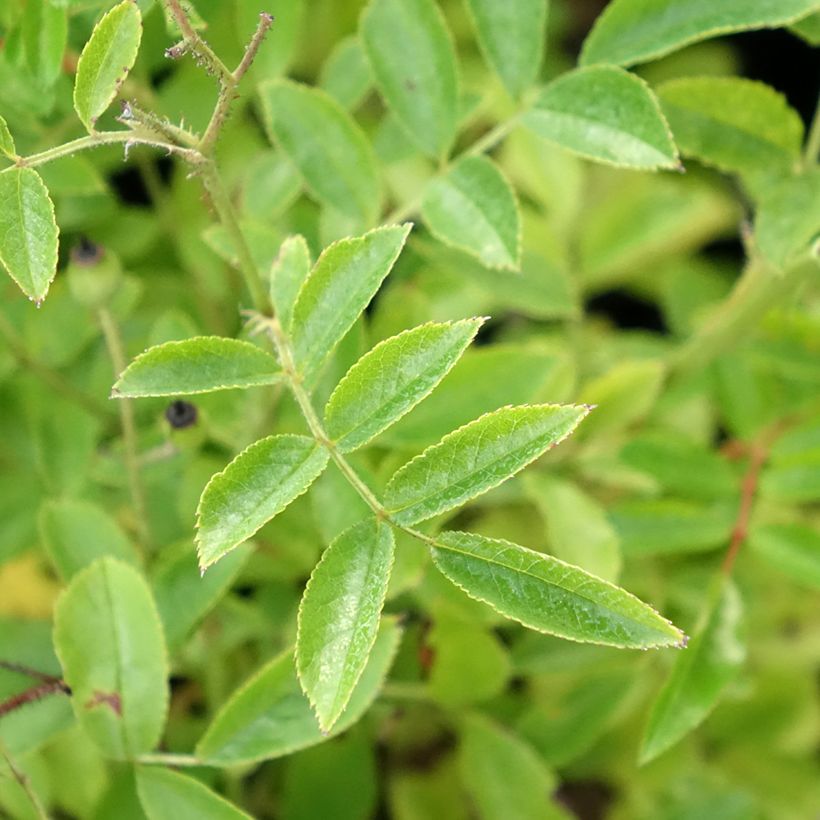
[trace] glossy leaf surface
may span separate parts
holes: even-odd
[[[530,628],[572,640],[628,648],[649,648],[683,645],[684,634],[649,606],[624,590],[559,560],[509,542],[461,532],[447,532],[436,536],[432,551],[435,564],[443,574],[470,596],[489,604],[502,614]]]
[[[392,517],[401,524],[411,525],[458,506],[503,482],[571,433],[589,411],[585,406],[535,405],[531,406],[503,408],[488,414],[449,434],[398,470],[387,485],[384,497],[385,505]]]
[[[174,341],[153,347],[138,356],[119,377],[112,390],[112,397],[123,398],[187,395],[236,388],[245,388],[276,383],[281,377],[280,367],[272,356],[249,342],[228,338],[204,336],[180,341]]]
[[[479,258],[483,264],[489,267],[517,270],[520,265],[521,247],[521,229],[519,208],[513,188],[496,165],[486,157],[472,156],[461,160],[442,176],[434,177],[426,187],[422,204],[422,215],[432,233],[440,240],[463,250]]]
[[[327,452],[312,439],[296,435],[275,435],[257,441],[241,453],[221,472],[214,475],[202,493],[197,512],[197,534],[196,541],[200,567],[202,571],[247,539],[306,490],[324,469],[328,460]]]
[[[597,66],[575,70],[563,75],[544,88],[529,111],[524,116],[524,124],[540,136],[584,157],[613,165],[644,169],[672,168],[678,165],[677,152],[656,98],[644,81],[634,75],[613,66]]]
[[[376,637],[393,561],[394,539],[392,529],[385,523],[370,518],[345,531],[330,544],[312,574],[301,601],[296,649],[296,665],[301,684],[318,716],[320,729],[329,731],[342,714],[363,671]]]
[[[292,345],[295,364],[305,380],[309,383],[315,378],[325,360],[351,327],[377,291],[398,257],[411,225],[378,228],[360,237],[340,240],[327,248],[319,258],[310,275],[300,290],[293,310],[292,331]]]
[[[349,452],[361,446],[403,416],[431,392],[454,365],[475,335],[482,320],[472,319],[452,323],[428,324],[407,331],[382,342],[358,361],[348,372],[333,392],[325,408],[325,425],[328,433],[342,452]]]
[[[160,621],[148,585],[135,569],[113,558],[102,558],[75,576],[55,608],[54,640],[66,683],[71,687],[73,708],[78,721],[106,757],[129,759],[151,750],[159,739],[165,720],[168,703],[166,649]]]
[[[109,106],[128,74],[136,59],[142,32],[142,22],[139,8],[134,0],[124,0],[104,15],[94,29],[79,58],[74,88],[74,107],[81,120],[89,131],[93,131],[97,120]]]

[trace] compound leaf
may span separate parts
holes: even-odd
[[[458,506],[503,482],[571,434],[589,411],[588,407],[568,405],[534,405],[519,407],[508,407],[489,413],[449,434],[399,469],[390,480],[385,491],[384,502],[391,516],[400,524],[411,525]]]
[[[433,234],[442,241],[476,256],[488,267],[516,270],[520,268],[521,246],[521,218],[514,190],[502,172],[491,160],[481,156],[470,156],[459,161],[443,175],[434,177],[425,189],[422,205],[422,216]]]
[[[645,649],[666,646],[681,646],[685,641],[684,634],[646,604],[624,590],[562,561],[506,541],[463,532],[445,532],[435,537],[432,553],[435,564],[446,577],[473,598],[485,602],[502,614],[530,628],[572,640],[620,647]]]
[[[210,765],[227,766],[279,757],[321,742],[329,736],[322,734],[308,700],[300,688],[295,669],[293,652],[288,650],[264,666],[232,695],[218,713],[197,746],[195,755]],[[396,653],[401,632],[394,619],[384,618],[365,668],[342,715],[329,734],[337,735],[357,722],[376,697]]]
[[[163,767],[139,766],[136,771],[136,781],[140,802],[149,820],[251,820],[250,816],[214,792],[199,780]]]
[[[535,82],[543,57],[547,16],[547,0],[509,0],[502,2],[495,0],[467,0],[467,6],[475,26],[479,44],[487,61],[501,79],[509,94],[516,99]]]
[[[332,542],[313,571],[301,601],[296,649],[296,665],[301,684],[317,714],[320,728],[325,732],[330,730],[342,714],[363,671],[375,641],[393,562],[394,539],[391,527],[373,517],[350,527]]]
[[[284,80],[263,83],[261,91],[265,121],[270,133],[300,172],[309,191],[320,201],[351,217],[357,218],[365,225],[373,222],[380,206],[380,187],[374,154],[363,131],[339,103],[322,90]]]
[[[544,88],[529,111],[524,116],[524,124],[540,136],[584,157],[613,165],[643,169],[674,168],[678,166],[677,152],[657,100],[647,85],[635,75],[613,66],[597,66],[573,70],[563,75]]]
[[[78,721],[106,756],[119,759],[131,759],[152,749],[159,739],[165,720],[168,703],[166,647],[159,617],[147,583],[134,568],[118,560],[106,557],[98,560],[76,575],[58,601],[55,609],[54,644],[63,669],[64,678],[71,690],[72,705]]]
[[[93,131],[96,121],[111,103],[135,62],[142,34],[142,22],[139,8],[134,0],[124,0],[104,15],[95,27],[79,58],[74,87],[74,107],[80,119],[89,131]]]
[[[458,113],[458,82],[456,60],[452,39],[440,10],[433,0],[372,0],[362,15],[360,30],[366,54],[370,62],[376,85],[398,121],[421,150],[435,158],[446,155],[455,139]]]
[[[196,541],[200,567],[203,571],[252,535],[305,491],[324,469],[328,460],[327,451],[310,438],[296,435],[275,435],[257,441],[241,453],[221,472],[213,476],[202,493],[197,512],[197,532]]]
[[[277,362],[272,356],[249,342],[228,338],[206,336],[164,343],[153,347],[136,357],[121,375],[112,390],[112,397],[125,398],[187,395],[236,388],[245,388],[276,383],[282,376]]]
[[[56,273],[59,233],[54,214],[54,208],[47,189],[39,175],[33,169],[13,167],[0,173],[0,202],[4,203],[0,211],[0,261],[24,293],[32,300],[39,302],[43,300]]]
[[[817,0],[723,0],[717,3],[710,0],[688,0],[684,3],[674,0],[612,0],[596,21],[582,48],[581,64],[610,63],[626,66],[656,58],[694,42],[736,31],[776,27],[796,21],[817,9]]]
[[[731,582],[727,582],[701,630],[693,637],[686,651],[680,654],[652,709],[640,753],[641,764],[650,761],[669,748],[702,722],[714,706],[725,688],[737,674],[746,656],[745,644],[741,636],[742,607],[739,594]]]
[[[375,294],[397,259],[412,225],[380,227],[360,237],[339,240],[325,249],[299,292],[293,310],[291,337],[295,364],[306,382],[311,383],[318,373],[325,360],[351,327]]]
[[[776,166],[786,171],[799,157],[803,133],[802,121],[783,96],[765,84],[738,77],[696,77],[669,81],[658,88],[658,95],[677,144],[683,153],[724,170],[743,172],[750,171],[766,171]]]
[[[470,319],[448,323],[430,323],[404,332],[380,343],[357,362],[339,383],[329,399],[325,409],[326,430],[342,452],[349,452],[365,444],[408,412],[434,389],[458,360],[475,335],[483,319]]]

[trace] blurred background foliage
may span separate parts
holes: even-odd
[[[296,754],[234,771],[190,770],[257,817],[306,818],[664,818],[810,818],[820,805],[820,606],[820,413],[820,288],[815,277],[754,325],[734,324],[710,346],[696,342],[742,273],[752,198],[749,185],[687,159],[685,174],[631,172],[585,162],[519,128],[492,153],[520,193],[525,261],[520,274],[493,271],[417,229],[386,286],[337,352],[319,396],[373,343],[424,321],[490,315],[477,342],[435,393],[353,461],[379,487],[395,467],[457,425],[509,403],[582,400],[599,406],[576,436],[533,470],[477,500],[454,524],[542,549],[626,586],[691,633],[735,529],[750,452],[766,445],[747,538],[735,564],[737,633],[747,655],[710,718],[673,748],[641,767],[637,755],[652,703],[677,653],[634,653],[568,643],[513,626],[442,580],[419,545],[401,538],[386,611],[402,615],[405,634],[384,691],[360,723],[342,736]],[[128,358],[150,345],[203,333],[242,335],[241,282],[229,263],[234,251],[185,168],[147,149],[108,147],[43,166],[62,232],[60,273],[39,311],[5,281],[0,317],[0,657],[58,675],[49,618],[65,572],[53,555],[97,540],[132,562],[139,521],[129,503],[116,407],[107,402],[113,369],[94,311],[85,306],[76,250],[85,238],[103,247],[115,272],[110,310],[122,329]],[[308,493],[262,530],[193,609],[180,591],[199,581],[192,542],[195,505],[208,478],[244,446],[271,431],[302,431],[289,397],[268,388],[198,396],[193,409],[153,399],[136,404],[148,526],[156,549],[147,566],[172,649],[172,702],[164,749],[190,750],[227,696],[260,664],[293,643],[298,596],[325,543],[363,515],[362,503],[332,466]],[[285,235],[302,232],[314,254],[351,227],[306,195],[294,167],[267,139],[254,103],[253,82],[282,73],[326,89],[365,127],[381,164],[386,211],[414,200],[435,169],[403,134],[376,94],[356,34],[362,3],[354,0],[196,0],[209,42],[228,64],[236,63],[262,9],[277,18],[218,146],[218,157],[259,263],[267,269]],[[130,771],[104,760],[75,726],[67,701],[56,696],[1,718],[3,747],[58,817],[141,817]],[[72,73],[103,3],[68,1],[68,43],[60,65],[45,67],[26,43],[24,0],[0,3],[0,107],[25,155],[81,134],[71,106]],[[637,69],[652,84],[686,75],[743,75],[770,82],[808,121],[816,92],[816,52],[793,32],[744,33],[698,44]],[[140,55],[121,96],[201,130],[213,106],[214,82],[189,59],[171,62],[163,54],[174,39],[159,4],[140,0],[145,26]],[[516,109],[481,58],[462,0],[441,0],[461,62],[464,147]],[[543,81],[573,66],[600,1],[552,1]],[[26,818],[34,811],[8,770],[0,778],[0,813]],[[0,669],[0,700],[26,686],[20,674]]]

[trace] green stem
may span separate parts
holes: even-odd
[[[200,60],[210,72],[224,79],[232,75],[222,61],[196,31],[190,21],[187,14],[178,0],[165,0],[166,6],[179,26],[183,36],[185,46],[198,56]]]
[[[76,153],[105,145],[120,144],[147,145],[180,155],[192,162],[196,162],[199,157],[199,153],[191,149],[187,149],[156,139],[142,136],[132,131],[116,131],[112,132],[98,132],[69,142],[27,157],[18,157],[14,165],[3,170],[7,171],[15,167],[35,167]]]
[[[80,407],[102,421],[108,422],[110,415],[107,406],[77,388],[56,371],[38,361],[30,356],[24,343],[9,320],[4,314],[0,313],[0,334],[5,340],[10,351],[20,367],[36,376],[57,393]]]
[[[13,761],[8,750],[2,740],[0,740],[0,752],[5,760],[13,777],[23,790],[33,806],[37,817],[41,820],[49,820],[49,816],[44,807],[39,797],[32,788],[27,775],[19,769]]]
[[[125,465],[136,521],[136,530],[143,548],[148,547],[150,543],[145,497],[141,481],[138,447],[138,441],[132,399],[118,399],[123,436]],[[107,308],[101,308],[98,312],[99,321],[112,363],[116,379],[123,372],[127,365],[121,338],[116,322]]]
[[[239,267],[251,296],[254,308],[264,315],[268,309],[268,300],[266,291],[238,221],[235,210],[217,169],[211,159],[201,165],[202,180],[220,220],[233,242],[239,262]]]
[[[192,767],[208,765],[193,755],[173,753],[151,753],[140,755],[137,759],[138,763],[152,765],[164,765],[176,767]]]
[[[808,135],[804,151],[803,160],[803,166],[806,170],[818,162],[818,155],[820,155],[820,99],[819,97]]]

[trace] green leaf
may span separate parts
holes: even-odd
[[[653,706],[640,751],[640,763],[648,762],[667,750],[701,723],[714,707],[726,687],[737,674],[745,659],[746,649],[742,633],[742,605],[737,590],[731,582],[726,582],[718,600],[712,606],[705,623],[692,638],[686,650],[677,657],[671,673]]]
[[[779,570],[801,585],[820,590],[820,534],[812,527],[796,524],[772,524],[753,527],[749,534],[749,545],[754,552],[769,565]]]
[[[275,435],[257,441],[241,453],[222,471],[213,476],[203,491],[197,511],[197,530],[196,542],[200,567],[203,571],[250,537],[272,518],[287,507],[294,499],[303,494],[326,467],[328,459],[327,451],[310,438],[296,435]]]
[[[445,532],[435,537],[435,546],[431,547],[434,563],[446,577],[473,598],[485,602],[502,614],[538,631],[554,634],[567,639],[626,648],[649,648],[684,645],[686,639],[683,633],[646,604],[624,590],[562,561],[506,541],[460,532]]]
[[[306,382],[312,383],[328,356],[349,330],[375,294],[397,259],[412,225],[380,227],[360,237],[340,240],[324,250],[298,295],[294,306],[291,335],[295,364]]]
[[[250,816],[211,790],[199,780],[165,768],[150,766],[139,766],[136,770],[137,786],[140,802],[149,820],[244,820],[251,820]]]
[[[398,470],[388,482],[383,500],[391,516],[401,525],[411,525],[458,506],[503,482],[571,434],[589,411],[587,407],[568,405],[536,405],[520,407],[508,407],[489,413],[449,434]]]
[[[4,203],[0,211],[0,260],[9,274],[30,299],[39,303],[43,300],[56,273],[59,231],[54,216],[54,208],[47,189],[38,174],[30,168],[10,168],[0,173],[0,202]]]
[[[549,820],[550,816],[561,817],[556,807],[551,815],[547,802],[548,797],[555,788],[556,779],[535,750],[525,742],[483,715],[471,714],[463,720],[458,754],[461,776],[465,786],[478,807],[482,820]]]
[[[292,651],[288,650],[264,666],[231,696],[220,710],[196,747],[196,755],[209,765],[228,766],[279,757],[321,742],[329,736],[322,734],[308,700],[300,689],[295,670]],[[356,723],[374,700],[392,663],[401,633],[394,619],[384,619],[366,667],[341,718],[329,734],[337,735]]]
[[[133,565],[137,565],[137,555],[133,546],[116,521],[101,508],[92,502],[65,498],[46,502],[41,509],[39,517],[39,527],[42,541],[49,558],[62,579],[68,581],[77,573],[98,559],[107,556],[120,559]]]
[[[172,341],[153,347],[136,357],[120,376],[112,390],[112,398],[125,398],[187,395],[227,389],[252,387],[272,384],[280,380],[281,372],[277,362],[272,356],[249,342],[214,336],[204,336],[178,341]]]
[[[532,471],[526,476],[526,485],[529,492],[546,523],[550,553],[569,563],[577,565],[594,574],[609,581],[617,580],[621,567],[620,540],[601,505],[572,482],[555,478],[544,472]]]
[[[74,88],[74,107],[80,119],[89,131],[93,131],[98,118],[109,106],[136,60],[142,33],[142,22],[139,8],[133,0],[124,0],[104,15],[95,27],[90,38],[83,49],[78,62]]]
[[[433,0],[371,0],[361,17],[360,32],[377,87],[398,121],[421,150],[433,158],[445,157],[453,143],[457,128],[459,87],[456,60],[452,39],[440,10]]]
[[[394,538],[390,525],[371,518],[350,527],[332,542],[313,571],[300,603],[296,649],[296,665],[300,682],[316,713],[322,732],[329,731],[342,714],[365,667],[376,638],[394,557]]]
[[[760,200],[755,223],[755,235],[758,246],[766,258],[777,267],[786,267],[796,256],[805,251],[809,244],[816,240],[820,232],[820,169],[814,168],[802,174],[783,180]]]
[[[164,548],[152,569],[151,582],[159,614],[162,621],[168,645],[172,650],[180,646],[203,617],[209,612],[228,589],[251,555],[252,545],[248,544],[238,547],[202,576],[198,567],[192,544],[186,540],[170,548]]]
[[[271,135],[301,173],[307,188],[318,200],[367,225],[374,221],[380,207],[380,188],[375,157],[365,134],[354,120],[335,100],[322,90],[283,80],[264,83],[260,90],[266,127]]]
[[[815,47],[820,45],[820,12],[816,12],[788,27],[792,32],[803,38],[808,44]]]
[[[508,0],[502,3],[495,0],[467,0],[467,6],[474,24],[479,44],[487,62],[495,71],[512,97],[517,98],[536,81],[543,57],[547,16],[547,0]]]
[[[710,0],[688,0],[683,4],[678,0],[613,0],[596,21],[582,48],[581,64],[606,63],[629,65],[648,61],[697,41],[738,31],[781,26],[798,20],[817,8],[817,0],[725,0],[717,3]]]
[[[619,535],[623,552],[627,557],[698,552],[713,549],[728,542],[737,512],[737,506],[733,502],[704,505],[673,498],[641,499],[620,502],[609,508],[609,517]]]
[[[657,91],[665,115],[671,127],[675,141],[683,153],[724,170],[743,172],[766,171],[776,168],[787,170],[799,159],[804,127],[799,116],[788,104],[784,96],[765,84],[738,77],[697,77],[674,80],[661,85]]]
[[[621,459],[628,465],[651,475],[666,492],[705,501],[736,496],[739,488],[738,477],[725,458],[721,458],[715,451],[699,445],[684,436],[666,432],[648,433],[634,437],[621,450]]]
[[[16,156],[16,147],[12,136],[9,130],[5,119],[0,115],[0,153],[13,160]]]
[[[586,158],[613,165],[642,169],[677,168],[679,164],[677,152],[668,127],[656,98],[645,82],[636,76],[613,66],[601,66],[574,70],[563,75],[544,88],[523,119],[524,124],[540,136]]]
[[[305,238],[299,234],[287,238],[282,244],[277,257],[271,269],[270,296],[282,329],[286,333],[290,332],[294,304],[301,287],[309,275],[311,265],[310,254]]]
[[[474,337],[483,319],[471,319],[448,323],[430,323],[404,332],[380,343],[355,364],[336,387],[325,408],[326,431],[341,452],[349,452],[365,444],[404,415],[432,392],[460,357]]]
[[[68,33],[66,10],[51,0],[28,0],[23,13],[22,24],[22,34],[25,47],[28,67],[39,84],[45,87],[51,86],[59,76]]]
[[[372,77],[369,64],[363,48],[357,37],[351,36],[339,41],[324,62],[320,74],[319,83],[323,89],[348,111],[358,107],[372,86]]]
[[[469,156],[459,161],[443,175],[434,177],[425,188],[422,206],[422,216],[433,234],[442,241],[476,256],[488,267],[516,270],[520,268],[521,252],[521,220],[515,192],[501,170],[490,160],[482,156]]]
[[[102,558],[75,576],[56,604],[54,618],[54,642],[66,683],[70,686],[72,703],[78,721],[107,757],[131,759],[152,749],[158,741],[165,721],[168,703],[166,648],[161,625],[148,585],[135,569],[113,558]]]

